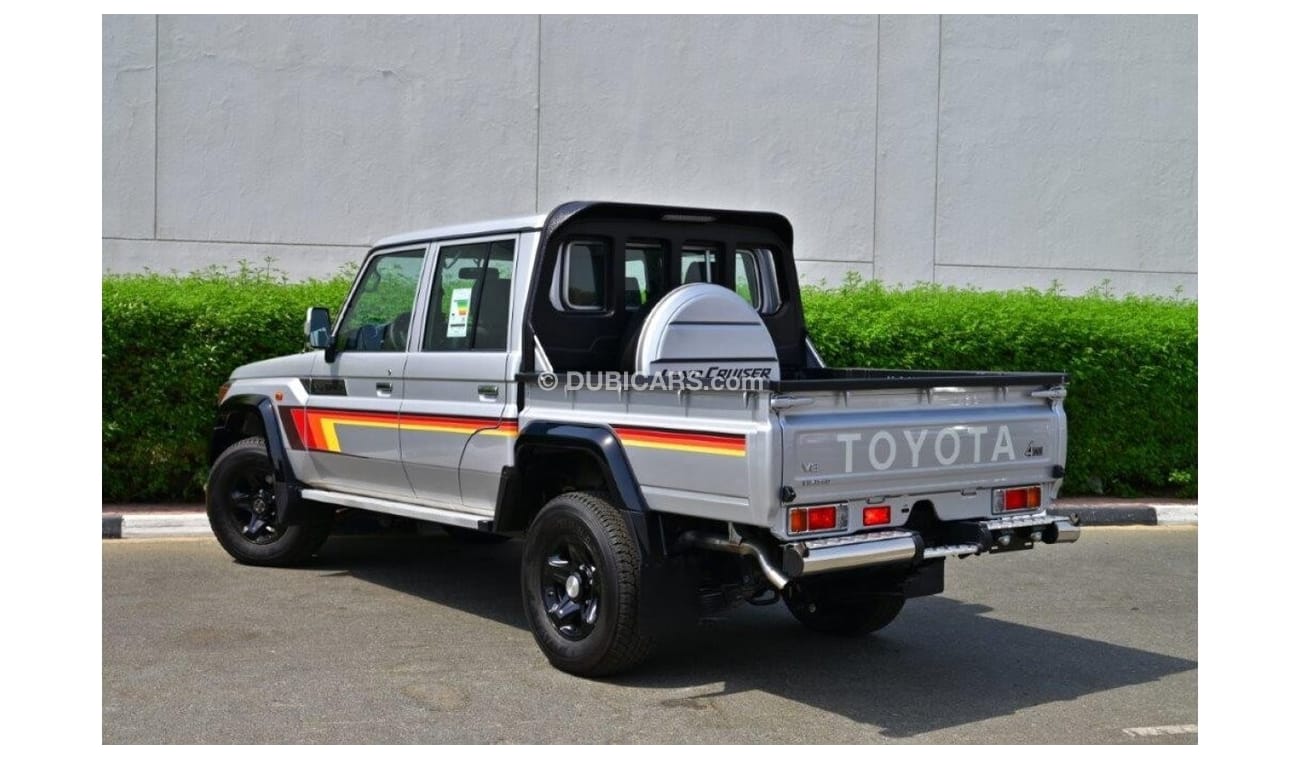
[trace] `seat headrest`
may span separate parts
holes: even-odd
[[[639,281],[633,277],[625,277],[625,305],[629,307],[639,307],[643,304]]]
[[[683,284],[706,282],[705,269],[705,263],[702,261],[698,261],[689,265],[683,279]]]
[[[485,270],[478,267],[464,267],[458,271],[458,278],[462,280],[473,280],[477,281],[481,278],[485,281],[496,280],[500,280],[500,274],[497,269],[488,266]]]

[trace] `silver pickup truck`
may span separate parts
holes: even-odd
[[[239,562],[285,566],[308,559],[324,541],[339,510],[364,510],[437,524],[465,540],[523,539],[521,586],[527,619],[543,654],[561,670],[588,676],[608,675],[639,663],[674,624],[742,603],[784,602],[796,618],[815,631],[848,635],[878,630],[896,617],[907,599],[942,592],[944,560],[1078,540],[1077,522],[1047,514],[1064,475],[1066,375],[826,368],[805,327],[789,222],[777,214],[577,201],[541,215],[421,231],[383,239],[368,253],[337,322],[321,306],[308,310],[306,332],[311,351],[240,366],[220,391],[207,491],[208,514],[217,540]]]

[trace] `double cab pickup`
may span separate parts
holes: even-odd
[[[207,488],[207,511],[220,544],[241,563],[284,566],[305,561],[321,546],[341,510],[362,510],[437,524],[461,540],[523,540],[520,584],[526,616],[540,649],[557,668],[586,677],[612,674],[639,664],[674,626],[737,604],[782,602],[810,630],[843,635],[877,631],[898,616],[907,599],[942,592],[947,558],[1005,553],[1078,540],[1078,522],[1048,514],[1066,471],[1065,374],[835,368],[824,365],[805,327],[790,223],[779,214],[600,202],[573,202],[542,215],[432,229],[385,238],[368,253],[336,321],[322,306],[308,311],[305,328],[309,351],[241,366],[221,389]]]

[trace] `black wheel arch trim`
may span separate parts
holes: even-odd
[[[515,443],[515,457],[516,467],[525,462],[532,448],[578,448],[594,455],[616,500],[615,505],[622,511],[645,512],[649,510],[624,449],[612,429],[605,426],[563,422],[533,421],[520,430]]]
[[[502,484],[499,490],[494,525],[507,530],[523,530],[532,516],[522,496],[527,491],[523,473],[530,457],[541,450],[568,449],[583,452],[595,461],[609,487],[611,502],[623,513],[646,556],[663,556],[665,548],[655,515],[646,502],[625,451],[611,427],[565,422],[535,421],[527,424],[520,430],[515,443],[515,465],[504,469]]]
[[[567,448],[581,451],[597,460],[609,486],[611,501],[624,517],[641,553],[641,592],[639,596],[639,624],[650,634],[672,630],[679,620],[694,619],[698,611],[694,582],[686,557],[668,544],[662,515],[648,506],[624,449],[611,428],[604,425],[534,421],[522,427],[516,440],[514,465],[503,468],[494,525],[510,532],[524,532],[532,516],[526,497],[528,492],[524,474],[530,453],[544,448],[553,450]]]
[[[268,455],[271,460],[275,480],[276,502],[276,525],[283,526],[303,523],[306,513],[301,495],[303,486],[297,478],[287,457],[285,436],[275,405],[269,397],[255,394],[239,394],[228,397],[220,404],[217,423],[212,434],[209,451],[209,465],[213,464],[224,450],[243,437],[242,425],[231,425],[235,413],[255,413],[260,419]]]

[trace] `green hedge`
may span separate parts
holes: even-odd
[[[1148,297],[1114,298],[1100,291],[1080,298],[1036,291],[990,292],[933,287],[898,290],[853,279],[834,289],[805,289],[803,296],[809,329],[823,359],[832,366],[862,366],[886,368],[1051,371],[1063,370],[1072,376],[1066,406],[1069,423],[1066,492],[1075,495],[1156,495],[1195,496],[1197,485],[1197,304],[1191,301]]]
[[[310,305],[327,305],[335,312],[346,296],[349,281],[341,276],[332,280],[290,284],[277,277],[243,267],[236,273],[213,271],[184,277],[156,275],[104,277],[103,284],[103,498],[107,501],[201,500],[208,442],[214,420],[217,389],[235,367],[253,361],[302,350],[304,313]]]
[[[838,289],[807,289],[803,295],[811,333],[823,357],[832,365],[950,369],[1065,370],[1073,377],[1066,406],[1071,424],[1066,490],[1075,494],[1196,494],[1197,310],[1195,303],[1151,298],[1068,297],[1031,291],[992,293],[935,288],[895,290],[853,280]],[[296,284],[243,266],[236,272],[211,271],[189,276],[160,275],[110,276],[103,280],[103,496],[106,501],[191,500],[200,498],[217,388],[237,365],[302,349],[302,320],[307,306],[325,305],[336,311],[347,293],[348,276]]]

